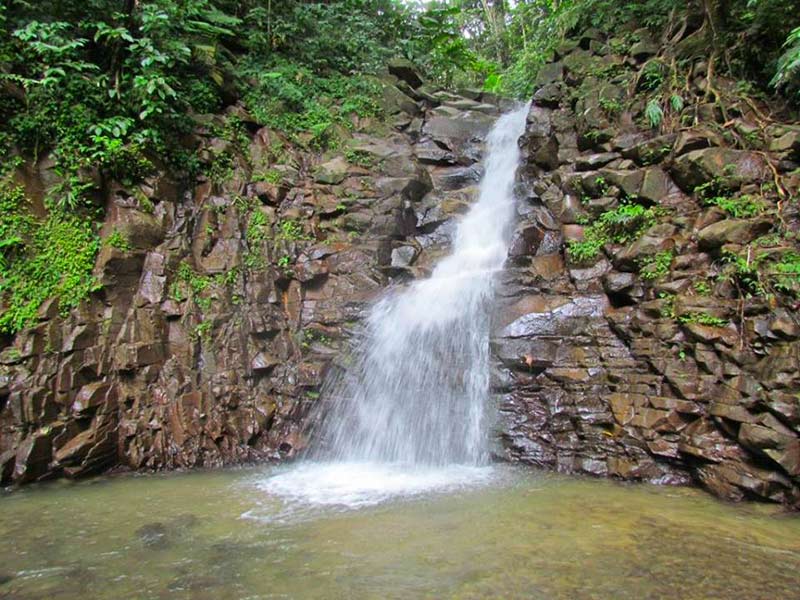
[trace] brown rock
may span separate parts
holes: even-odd
[[[746,244],[771,230],[774,224],[771,220],[764,218],[754,219],[726,219],[710,225],[699,231],[698,240],[700,248],[706,250],[714,250],[726,244]]]
[[[48,473],[49,465],[52,456],[50,436],[48,432],[37,432],[25,439],[18,447],[16,452],[13,478],[15,482],[23,483],[37,480]]]
[[[757,153],[746,151],[712,147],[686,153],[676,160],[672,169],[672,173],[675,180],[682,189],[691,193],[697,186],[716,179],[724,179],[741,184],[757,183],[766,180],[769,176],[769,171],[764,157]]]
[[[72,411],[77,417],[82,417],[91,412],[108,403],[112,402],[116,399],[116,395],[115,391],[109,383],[100,381],[88,384],[82,387],[76,396],[71,406]]]

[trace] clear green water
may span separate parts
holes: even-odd
[[[637,486],[502,469],[490,485],[412,498],[349,511],[334,507],[295,511],[268,496],[258,485],[268,474],[264,469],[108,479],[32,487],[0,497],[0,582],[0,598],[29,599],[145,598],[240,599],[289,598],[603,598],[800,598],[800,518],[780,514],[775,507],[724,505],[696,490]]]

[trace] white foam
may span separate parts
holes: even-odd
[[[306,463],[297,465],[289,470],[278,472],[256,483],[256,487],[270,496],[281,500],[284,504],[295,505],[340,507],[352,509],[376,505],[389,500],[405,497],[413,497],[438,492],[451,491],[488,483],[493,478],[494,468],[487,466],[451,465],[440,467],[418,467],[394,463],[358,462],[339,462],[335,463]]]

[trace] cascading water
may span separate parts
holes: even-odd
[[[265,488],[280,495],[298,497],[314,503],[351,504],[372,503],[390,495],[466,483],[485,476],[488,451],[485,402],[489,392],[489,327],[496,272],[503,267],[514,213],[514,181],[520,155],[517,141],[524,131],[527,105],[499,118],[488,136],[485,168],[479,198],[457,227],[452,253],[438,264],[430,277],[389,295],[374,305],[366,323],[366,333],[355,356],[355,363],[342,377],[326,386],[325,394],[329,408],[319,434],[326,444],[313,456],[317,462],[304,464],[267,481]]]

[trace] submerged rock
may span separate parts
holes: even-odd
[[[143,526],[136,530],[136,537],[145,547],[156,549],[164,549],[170,545],[170,541],[168,538],[168,529],[163,523],[155,522]]]

